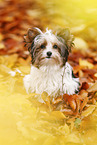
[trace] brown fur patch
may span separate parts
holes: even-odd
[[[46,47],[47,43],[45,40],[44,42],[40,44],[35,47],[34,45],[32,49],[31,47],[31,53],[30,51],[32,59],[32,64],[33,64],[38,67],[39,66],[39,62],[40,62],[42,58],[41,59],[42,52]],[[45,47],[45,48],[41,48],[42,45],[46,46]]]

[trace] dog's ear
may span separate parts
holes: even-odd
[[[74,38],[73,35],[70,34],[70,32],[68,28],[64,29],[58,29],[56,35],[64,40],[64,42],[63,42],[66,46],[69,53],[71,50],[72,45],[73,47],[73,42]]]
[[[42,33],[42,31],[38,28],[29,28],[27,33],[28,34],[24,36],[24,41],[30,43],[28,42],[32,42],[36,36]]]
[[[69,53],[70,52],[73,45],[73,41],[74,39],[72,34],[71,36],[69,29],[67,28],[65,29],[58,29],[56,33],[56,36],[61,43],[62,43],[61,50],[61,55],[63,59],[63,66],[67,61]]]
[[[24,35],[24,42],[26,43],[25,46],[29,48],[27,49],[30,50],[32,44],[34,39],[37,35],[41,34],[43,32],[38,28],[29,28],[26,35]]]

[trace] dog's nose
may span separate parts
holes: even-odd
[[[52,54],[52,52],[50,51],[49,52],[48,50],[47,55],[49,58]]]

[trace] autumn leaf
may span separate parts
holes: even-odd
[[[96,92],[97,90],[97,82],[93,84],[88,90],[88,92]]]
[[[79,65],[86,68],[93,69],[93,67],[94,67],[92,63],[91,63],[86,60],[79,59]]]
[[[94,110],[96,106],[95,105],[91,105],[84,111],[83,111],[81,115],[86,117],[87,116],[91,114]]]

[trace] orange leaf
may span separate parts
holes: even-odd
[[[76,107],[76,103],[74,98],[71,96],[69,96],[67,100],[68,100],[69,103],[71,108],[72,108],[73,111],[75,111]]]

